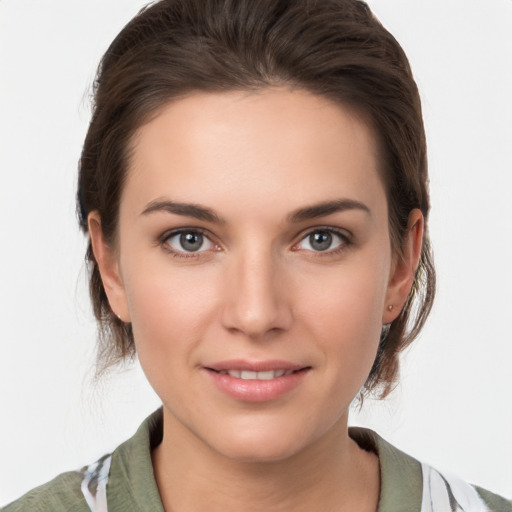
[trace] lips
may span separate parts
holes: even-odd
[[[239,360],[221,362],[202,367],[219,390],[230,397],[241,401],[254,402],[263,402],[276,399],[292,391],[301,383],[309,371],[311,367],[296,364],[284,361],[273,361],[251,362]]]

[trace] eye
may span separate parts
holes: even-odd
[[[164,243],[175,253],[197,253],[207,251],[215,248],[216,246],[204,233],[198,230],[188,229],[190,230],[181,230],[170,234],[165,238]]]
[[[349,241],[348,237],[334,230],[325,228],[326,229],[317,229],[308,233],[295,247],[299,249],[317,252],[321,252],[334,251],[348,245]]]

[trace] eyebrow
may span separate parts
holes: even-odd
[[[147,215],[156,212],[163,212],[196,218],[196,219],[217,224],[223,224],[226,222],[209,208],[191,203],[180,203],[167,200],[162,201],[158,200],[154,200],[149,203],[143,211],[141,215]]]
[[[370,209],[363,203],[359,201],[351,199],[338,199],[324,202],[298,209],[288,215],[287,219],[289,223],[297,223],[349,210],[359,210],[367,213],[371,215]],[[149,203],[143,211],[141,215],[147,215],[157,212],[163,212],[196,218],[196,219],[217,224],[225,224],[225,220],[218,216],[212,209],[192,203],[180,203],[168,200],[154,200]]]
[[[368,206],[359,201],[351,199],[339,199],[320,203],[299,209],[289,214],[288,219],[289,223],[296,223],[329,215],[349,210],[360,210],[367,213],[371,216],[371,212]]]

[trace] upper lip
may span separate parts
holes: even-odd
[[[204,365],[205,368],[219,372],[220,371],[234,370],[259,372],[281,370],[291,370],[293,371],[308,368],[308,366],[280,360],[251,361],[243,360],[229,360],[227,361],[222,361],[210,364]]]

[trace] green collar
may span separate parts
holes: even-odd
[[[114,450],[107,491],[109,510],[130,510],[135,512],[134,505],[140,511],[164,512],[155,480],[150,451],[162,441],[163,415],[161,407],[144,421],[133,437]],[[419,512],[421,507],[422,485],[422,470],[419,462],[392,446],[371,430],[358,427],[350,427],[349,434],[363,449],[377,453],[380,463],[381,489],[378,512]]]
[[[109,506],[109,510],[128,510],[132,512],[145,512],[149,510],[153,512],[164,512],[154,475],[151,454],[152,449],[160,443],[162,438],[163,416],[162,407],[148,417],[141,425],[134,436],[119,446],[112,454],[112,462],[107,489],[107,499]]]
[[[422,497],[422,472],[421,465],[418,461],[394,447],[372,430],[360,427],[349,427],[349,436],[362,448],[378,454],[380,469],[380,494],[378,512],[420,512]]]

